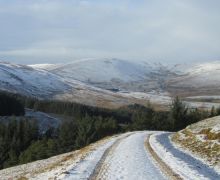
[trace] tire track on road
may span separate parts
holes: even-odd
[[[134,133],[131,133],[118,139],[105,151],[102,157],[96,166],[92,174],[90,175],[89,180],[97,180],[100,174],[102,174],[102,170],[103,172],[106,168],[105,167],[105,161],[108,156],[111,155],[120,143],[122,140],[128,137]]]
[[[156,163],[159,167],[160,169],[169,179],[174,180],[182,180],[182,179],[179,174],[175,173],[165,162],[161,159],[153,149],[151,146],[149,141],[150,137],[153,134],[149,134],[147,137],[146,141],[143,143],[145,143],[145,147],[147,151],[151,154],[152,158],[154,159]]]

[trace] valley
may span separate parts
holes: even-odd
[[[220,1],[190,0],[149,0],[143,1],[119,0],[10,0],[0,0],[0,156],[0,180],[220,180],[220,25],[219,21],[220,13]]]
[[[220,99],[219,97],[220,83],[217,78],[220,77],[220,62],[207,63],[192,65],[163,65],[159,63],[134,62],[118,59],[94,59],[90,58],[81,60],[66,64],[53,64],[19,65],[3,62],[0,63],[0,86],[1,90],[5,90],[34,97],[45,99],[53,99],[69,101],[95,106],[110,108],[116,108],[130,104],[140,104],[147,105],[149,100],[157,109],[165,109],[171,102],[173,97],[178,96],[182,98],[187,104],[193,108],[198,108],[209,109],[213,106],[218,107]]]

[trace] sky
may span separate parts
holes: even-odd
[[[203,0],[99,0],[0,0],[0,60],[24,64],[49,63],[69,62],[77,59],[88,58],[115,58],[126,59],[134,61],[143,60],[154,62],[179,63],[196,62],[203,62],[220,60],[220,0],[214,0],[211,1]]]

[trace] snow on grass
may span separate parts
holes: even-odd
[[[119,94],[126,97],[131,97],[139,99],[144,99],[149,101],[153,103],[155,103],[167,105],[171,104],[172,100],[172,98],[165,93],[152,93],[136,92],[121,92],[117,93]]]
[[[60,100],[65,100],[88,104],[88,105],[109,107],[113,108],[136,103],[142,104],[146,105],[148,100],[154,104],[166,108],[171,104],[172,100],[169,94],[157,87],[151,88],[155,86],[154,82],[152,86],[147,83],[150,87],[149,92],[137,92],[143,90],[139,83],[143,81],[149,81],[145,79],[153,78],[153,82],[159,81],[154,79],[155,73],[162,77],[161,72],[170,74],[162,65],[157,65],[153,66],[144,62],[134,63],[116,59],[86,59],[82,61],[78,61],[67,64],[44,64],[27,66],[3,62],[0,62],[0,89],[20,93],[25,95],[43,98],[52,98]],[[219,103],[191,102],[186,102],[191,107],[195,107],[209,109],[213,106],[219,107]],[[134,92],[121,91],[113,93],[105,88],[108,82],[118,89],[120,89],[121,84],[126,91],[130,86],[133,87],[131,91],[136,91]],[[101,82],[105,84],[103,86],[99,86]],[[112,80],[117,81],[113,83]],[[122,85],[124,82],[126,85]]]
[[[216,108],[218,108],[220,105],[220,103],[216,103],[212,102],[214,103],[210,102],[199,102],[193,101],[195,102],[189,101],[184,101],[188,106],[192,108],[196,108],[209,109],[209,110],[214,106]]]
[[[216,116],[216,117],[209,118],[198,122],[198,123],[193,124],[187,127],[187,129],[188,129],[193,132],[196,133],[197,133],[203,130],[204,129],[212,129],[209,131],[219,133],[220,131],[220,116]]]
[[[185,98],[188,99],[214,99],[215,100],[216,99],[220,99],[220,96],[212,95],[213,96],[209,95],[211,96],[190,96]]]
[[[191,154],[198,159],[199,159],[213,168],[220,173],[220,116],[210,118],[191,125],[184,129],[172,135],[172,140],[175,146],[182,149],[186,152]]]
[[[113,79],[120,79],[123,81],[135,81],[146,78],[146,74],[151,72],[153,71],[152,67],[148,64],[144,63],[132,62],[124,60],[111,58],[86,58],[88,59],[77,60],[70,63],[65,64],[61,64],[59,65],[55,68],[50,65],[32,65],[32,67],[37,67],[37,68],[41,67],[46,68],[52,68],[52,72],[53,72],[67,78],[72,79],[76,79],[85,82],[103,82],[110,81]]]
[[[200,180],[211,179],[215,180],[220,178],[220,174],[217,173],[214,169],[203,163],[197,159],[196,159],[191,155],[184,152],[178,148],[173,145],[170,141],[169,137],[170,133],[157,133],[159,134],[152,135],[150,139],[150,143],[155,152],[160,156],[163,161],[173,169],[173,171],[180,175],[183,179],[190,180]]]
[[[215,61],[213,62],[203,63],[195,65],[187,69],[187,73],[188,72],[192,74],[197,74],[207,72],[219,71],[220,69],[220,63],[219,61]]]
[[[172,143],[175,148],[179,149],[183,152],[192,156],[196,159],[202,162],[212,168],[218,173],[220,174],[219,162],[220,162],[218,155],[214,154],[218,151],[213,150],[215,149],[217,144],[219,144],[217,141],[207,142],[206,137],[205,135],[195,135],[195,137],[193,137],[193,139],[186,138],[178,141],[172,137]]]
[[[56,92],[64,91],[70,88],[69,85],[64,82],[64,79],[56,75],[44,70],[34,69],[28,66],[22,65],[11,64],[11,63],[0,62],[0,83],[1,89],[6,89],[10,91],[13,90],[26,94],[41,95],[47,95],[52,94]]]
[[[205,63],[199,64],[191,66],[189,66],[189,68],[182,69],[182,72],[184,72],[182,76],[176,77],[173,78],[175,86],[178,87],[193,87],[197,88],[212,87],[219,87],[220,81],[220,61],[215,61],[217,62]]]
[[[50,64],[44,63],[46,64],[39,64],[27,65],[30,67],[37,69],[52,70],[60,66],[62,64]]]

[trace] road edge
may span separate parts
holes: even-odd
[[[152,135],[153,134],[149,134],[146,139],[144,143],[145,148],[149,153],[154,161],[155,161],[156,164],[160,169],[166,177],[172,180],[182,180],[182,179],[179,174],[178,174],[171,169],[170,166],[167,165],[158,155],[153,149],[151,145],[149,140]]]

